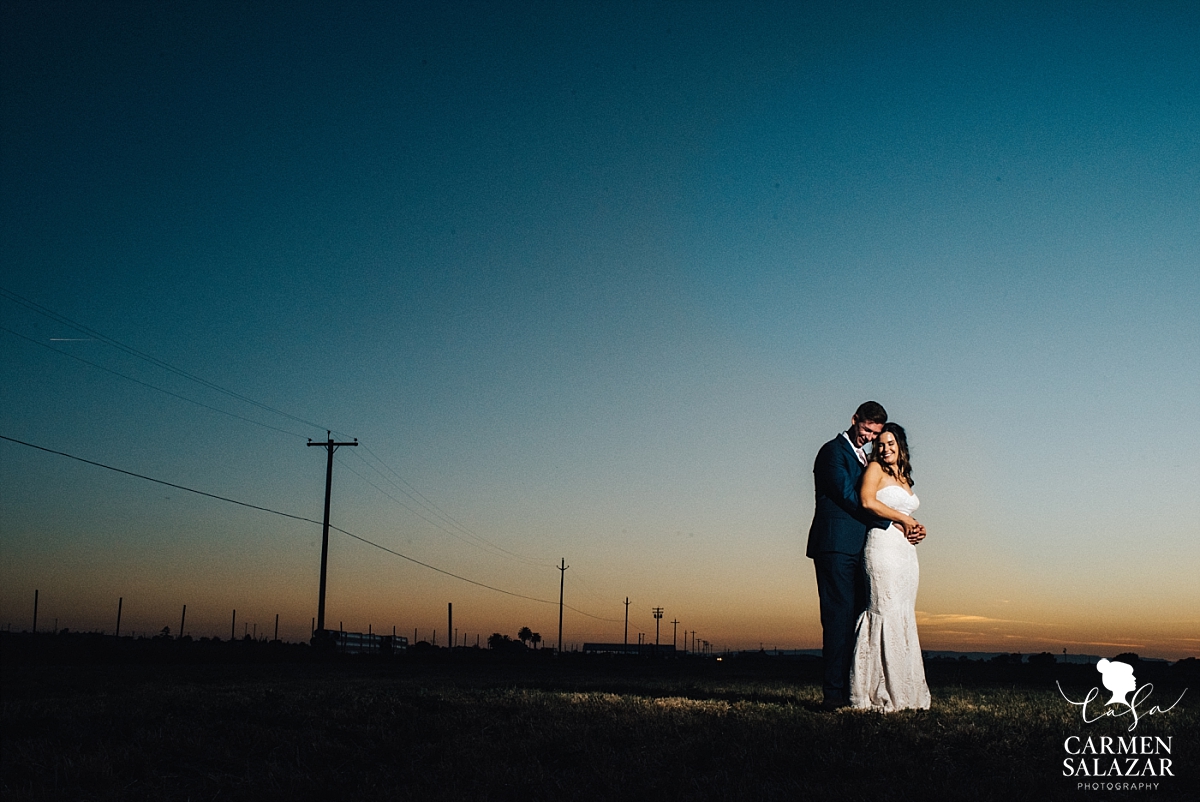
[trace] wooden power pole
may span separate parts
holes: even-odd
[[[565,558],[563,558],[561,563],[560,572],[560,593],[559,616],[558,649],[560,655],[563,651],[562,644],[563,601],[564,595],[565,571],[570,567],[565,565]]]
[[[623,654],[627,652],[628,640],[628,610],[630,602],[628,596],[624,602],[625,606],[625,624],[624,629]]]
[[[331,432],[327,430],[327,442],[314,442],[310,439],[307,445],[327,448],[327,473],[325,493],[323,531],[320,572],[318,611],[316,626],[318,636],[323,637],[325,626],[325,617],[327,562],[329,533],[331,490],[333,456],[336,448],[343,446],[357,446],[357,438],[354,442],[342,443],[334,442],[331,437]]]

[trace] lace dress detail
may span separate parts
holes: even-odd
[[[885,529],[870,529],[866,540],[863,563],[867,579],[868,605],[857,621],[855,646],[850,679],[850,703],[852,707],[886,712],[904,709],[929,709],[930,701],[915,619],[915,604],[919,581],[919,567],[916,550],[895,525]],[[901,487],[893,485],[882,488],[876,493],[876,499],[895,510],[910,515],[920,506],[918,498]]]

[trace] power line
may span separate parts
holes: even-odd
[[[67,453],[34,444],[0,434],[1,439],[48,453],[66,457],[71,459],[126,475],[171,487],[215,499],[305,522],[320,524],[321,522],[300,516],[206,492],[147,476]]]
[[[26,298],[4,287],[0,287],[0,296],[43,316],[88,335],[92,338],[162,369],[243,402],[318,429],[338,431],[260,402],[203,378],[137,349]],[[505,549],[470,530],[441,509],[408,482],[375,453],[366,448],[371,455],[400,481],[411,489],[412,493],[401,487],[364,459],[367,465],[392,485],[436,516],[485,545],[472,544],[486,551],[490,547],[494,556],[504,556],[529,565],[546,567],[550,565]],[[214,407],[131,377],[43,343],[4,327],[0,327],[9,333],[63,355],[147,387],[211,410],[270,429],[298,437],[303,435],[263,423]],[[336,527],[330,528],[423,566],[461,580],[500,592],[545,603],[551,602],[508,592],[467,579],[410,558]],[[226,501],[282,515],[288,514],[205,493],[85,460],[80,460],[102,467]],[[449,534],[453,533],[384,492],[398,503]],[[612,619],[593,615],[566,604],[567,609],[598,620],[618,622]],[[75,459],[81,458],[8,438],[3,438]],[[381,492],[382,488],[367,482]],[[296,519],[313,522],[305,518]]]
[[[23,307],[89,335],[89,339],[97,340],[185,378],[244,402],[320,429],[325,427],[262,403],[197,376],[162,360],[126,345],[113,338],[0,286],[0,295]],[[491,549],[494,556],[501,556],[534,566],[553,567],[549,564],[511,551],[490,541],[463,525],[439,507],[407,481],[384,460],[364,445],[366,451],[400,482],[409,488],[402,487],[359,454],[360,459],[387,482],[433,515],[478,542],[464,541],[484,550]],[[2,330],[47,349],[149,388],[214,411],[269,429],[301,438],[305,435],[263,423],[195,400],[132,377],[56,348],[0,325]],[[453,535],[449,530],[405,504],[368,481],[374,487],[405,508],[446,532]]]
[[[402,488],[394,482],[359,454],[355,452],[357,456],[378,473],[387,481],[407,496],[450,524],[464,531],[469,531],[441,509],[402,477],[387,463],[372,450],[364,444],[364,450],[368,453],[402,483],[409,489]]]
[[[388,483],[433,514],[480,542],[463,538],[387,492],[339,459],[346,468],[393,501],[434,526],[468,544],[485,550],[492,549],[493,555],[542,567],[553,567],[549,563],[540,562],[506,550],[468,529],[442,510],[402,477],[376,454],[371,450],[371,455],[400,481],[412,489],[412,493],[402,487],[364,458],[360,457],[366,465]],[[306,438],[303,434],[274,426],[207,404],[133,377],[62,350],[0,325],[0,330],[40,347],[148,388],[213,411],[268,429],[300,438]]]
[[[1,330],[58,354],[75,360],[138,384],[199,406],[252,424],[300,438],[305,438],[302,434],[263,423],[204,403],[188,397],[135,378],[49,345],[0,325]]]
[[[0,439],[48,453],[65,457],[80,462],[129,476],[225,502],[303,522],[319,525],[324,523],[320,521],[192,488],[123,469],[0,434]],[[549,600],[541,599],[491,586],[453,573],[408,556],[339,527],[331,525],[329,528],[368,545],[420,566],[473,585],[507,595],[544,604],[554,605],[559,603]],[[600,620],[612,621],[616,619],[607,619],[567,606],[572,610],[586,616]]]
[[[353,468],[340,458],[336,458],[337,462],[342,465],[345,469],[359,478],[389,499],[418,517],[449,535],[469,545],[481,548],[478,544],[464,538],[426,516],[419,510],[415,509],[389,493]]]
[[[127,345],[117,340],[35,302],[25,298],[6,288],[0,286],[0,295],[21,306],[92,337],[108,345],[137,358],[148,362],[162,369],[246,403],[320,430],[326,430],[330,428],[262,403],[177,367],[165,361]]]
[[[377,454],[364,444],[364,449],[402,483],[411,490],[411,494],[399,487],[407,495],[425,506],[450,524],[467,534],[475,537],[484,542],[488,542],[486,539],[469,529],[443,510],[405,479]],[[490,545],[515,557],[521,558],[521,556],[489,542]]]
[[[606,605],[611,603],[611,598],[599,591],[588,583],[578,571],[574,576],[573,582],[581,586],[584,595],[601,605]]]
[[[549,564],[543,563],[520,556],[508,551],[465,529],[462,530],[480,542],[468,539],[449,529],[403,501],[395,497],[347,464],[345,460],[338,457],[337,461],[346,469],[389,499],[443,532],[469,545],[482,550],[494,556],[512,560],[539,567],[554,567]],[[403,493],[403,489],[399,487],[370,463],[364,461],[364,463],[391,484]]]

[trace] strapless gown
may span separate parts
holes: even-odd
[[[885,530],[871,528],[866,539],[863,564],[867,579],[868,605],[856,622],[856,637],[850,680],[850,705],[855,708],[888,711],[907,709],[929,709],[930,695],[926,681],[915,619],[915,604],[919,581],[919,567],[915,546],[910,544],[898,528],[893,526]],[[919,507],[919,498],[894,484],[880,489],[875,498],[895,510],[910,515]]]

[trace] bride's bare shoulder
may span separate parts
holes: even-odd
[[[878,463],[872,461],[868,463],[860,481],[860,491],[863,495],[873,497],[873,491],[877,491],[881,486],[886,477],[881,467]]]

